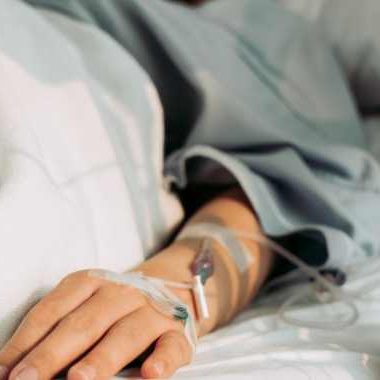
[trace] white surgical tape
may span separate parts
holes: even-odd
[[[179,239],[190,238],[211,238],[224,245],[229,251],[231,255],[235,260],[239,268],[242,268],[243,256],[248,252],[241,249],[242,244],[238,239],[244,239],[249,240],[266,247],[283,257],[296,266],[309,277],[313,279],[320,288],[330,295],[327,299],[323,299],[317,295],[317,299],[322,303],[333,302],[342,302],[347,306],[350,312],[346,319],[334,321],[308,321],[294,318],[286,314],[290,307],[296,304],[305,295],[303,292],[290,297],[281,306],[278,312],[279,318],[284,322],[301,327],[334,330],[346,328],[354,324],[357,320],[359,316],[358,310],[354,303],[354,298],[322,276],[318,271],[306,264],[296,256],[278,244],[265,237],[264,235],[257,233],[230,229],[214,223],[198,223],[187,227],[179,234]]]
[[[246,248],[236,237],[236,235],[232,230],[225,228],[213,223],[197,223],[185,227],[179,234],[176,240],[210,238],[216,241],[224,247],[233,258],[240,272],[243,273],[247,271],[253,264],[253,257]]]
[[[162,279],[145,276],[141,273],[132,272],[123,274],[105,270],[92,270],[88,272],[89,276],[97,277],[115,283],[132,287],[142,292],[156,309],[167,317],[183,320],[185,329],[185,335],[194,353],[196,348],[197,340],[197,336],[194,317],[186,304],[182,302],[179,298],[170,291],[167,287],[186,289],[192,289],[191,285],[162,280]]]

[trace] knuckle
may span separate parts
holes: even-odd
[[[130,297],[133,293],[134,295],[133,289],[127,286],[120,284],[111,283],[107,283],[99,289],[99,293],[103,296],[107,298],[122,297]]]
[[[169,359],[166,357],[160,357],[159,359],[163,364],[163,366],[166,370],[167,371],[173,372],[174,371],[175,363],[174,361]]]
[[[172,319],[167,316],[160,313],[161,318],[160,318],[162,326],[167,333],[168,334],[170,334],[170,336],[174,335],[176,331],[181,331],[183,330],[183,326],[182,322],[178,321],[179,320]]]
[[[190,347],[188,342],[184,335],[176,331],[172,331],[174,332],[169,332],[168,337],[168,339],[179,354],[181,358],[181,362],[185,363],[189,361],[190,360],[189,355],[190,357]]]
[[[168,331],[165,335],[165,340],[167,341],[174,342],[172,341],[176,342],[178,338],[178,334],[179,335],[177,331],[171,330],[172,331]]]
[[[65,284],[73,282],[81,281],[87,278],[88,276],[88,270],[80,270],[71,273],[67,275],[61,280],[60,284]]]
[[[42,368],[46,371],[48,371],[49,367],[53,367],[55,362],[56,362],[56,358],[54,352],[47,352],[47,350],[43,350],[39,349],[37,354],[32,352],[27,359],[25,359],[28,365],[29,365],[38,369]]]
[[[55,318],[55,314],[54,311],[44,305],[36,305],[27,315],[25,319],[23,320],[22,325],[23,328],[29,329],[29,331],[34,331],[37,333],[45,329],[51,325]]]
[[[119,293],[127,298],[128,297],[130,297],[143,298],[143,294],[137,289],[131,286],[123,285],[119,285],[115,284]]]
[[[110,301],[116,305],[125,305],[126,309],[130,309],[131,302],[136,308],[141,307],[146,303],[146,299],[144,295],[138,290],[132,287],[120,284],[111,284],[113,283],[105,285],[98,290],[99,295],[109,302]]]
[[[115,326],[108,332],[112,340],[112,338],[116,338],[116,339],[121,336],[122,336],[127,340],[132,342],[136,342],[142,340],[143,336],[147,333],[143,330],[145,329],[130,328],[129,324],[127,320],[122,320],[115,324]]]
[[[1,353],[2,357],[9,358],[18,357],[24,354],[23,350],[24,349],[15,342],[11,341],[6,344],[6,345],[1,351]]]
[[[58,328],[66,331],[70,331],[72,334],[84,336],[82,335],[88,335],[91,333],[93,325],[91,320],[83,314],[74,312],[68,314],[65,318],[60,321],[58,325]]]
[[[81,370],[84,368],[87,368],[85,369],[89,370],[95,374],[98,372],[91,363],[87,363],[86,360],[82,360],[74,365],[70,368],[69,369],[67,373],[67,379],[78,378],[78,373],[80,374],[80,378],[84,378],[83,377]],[[91,372],[89,375],[91,376]]]
[[[126,289],[126,294],[125,298],[129,303],[133,299],[134,304],[139,308],[145,307],[148,305],[148,301],[145,295],[140,291],[136,289],[132,288],[131,290],[130,288],[128,292]]]
[[[37,369],[41,378],[52,378],[56,369],[59,368],[59,358],[53,350],[41,349],[37,352],[33,352],[29,354],[26,358],[22,360],[22,363],[26,365]]]

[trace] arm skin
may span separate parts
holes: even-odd
[[[234,261],[224,247],[213,241],[213,248],[215,264],[215,272],[206,285],[206,293],[210,309],[210,319],[199,327],[199,335],[203,335],[226,323],[231,319],[249,303],[260,288],[267,277],[273,265],[273,253],[251,241],[242,241],[248,248],[255,264],[243,275],[239,272]],[[255,214],[241,190],[235,189],[213,200],[203,207],[189,220],[188,224],[216,220],[226,228],[257,233],[261,230]],[[189,268],[198,251],[200,241],[189,240],[176,242],[158,255],[143,263],[138,269],[147,274],[177,281],[191,281],[191,274]],[[178,295],[184,299],[189,305],[193,305],[190,292],[184,291],[177,291]],[[176,271],[171,270],[175,267]]]
[[[137,289],[88,275],[88,270],[68,274],[53,290],[31,309],[13,336],[0,351],[0,380],[43,380],[52,378],[65,368],[69,370],[67,376],[69,380],[93,380],[108,379],[141,354],[155,342],[154,350],[142,365],[141,373],[144,378],[166,378],[172,375],[177,369],[191,361],[191,350],[183,332],[183,323],[168,318],[157,311]],[[260,288],[270,272],[273,262],[273,254],[250,241],[245,243],[254,259],[254,264],[244,275],[238,271],[233,260],[223,247],[214,242],[215,272],[207,283],[206,290],[212,318],[198,326],[198,334],[202,335],[226,323],[245,307]],[[201,208],[187,223],[195,223],[201,221],[217,220],[226,227],[247,231],[260,231],[260,227],[254,212],[240,190],[233,190],[214,199]],[[135,269],[148,275],[176,281],[188,281],[191,277],[189,267],[197,252],[199,242],[193,240],[175,242]],[[193,309],[193,303],[190,291],[182,290],[177,294]]]

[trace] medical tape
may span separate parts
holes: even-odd
[[[191,289],[193,286],[183,283],[179,283],[146,276],[139,272],[119,273],[106,270],[92,270],[87,273],[91,276],[100,278],[114,283],[133,287],[145,295],[153,307],[165,316],[179,320],[184,323],[184,332],[194,354],[195,353],[197,341],[197,336],[194,317],[186,304],[184,303],[167,288],[170,287],[185,289]]]
[[[245,245],[241,243],[234,233],[230,230],[213,223],[202,223],[192,224],[185,227],[179,234],[176,239],[177,240],[210,238],[217,242],[226,249],[233,259],[241,273],[245,272],[252,266],[254,261],[253,257],[249,252]]]
[[[188,226],[180,233],[178,239],[193,238],[210,238],[214,239],[228,249],[229,252],[235,260],[237,265],[241,271],[252,263],[246,257],[248,251],[241,248],[245,245],[239,241],[244,239],[252,241],[271,250],[273,252],[283,257],[297,267],[310,278],[314,280],[318,287],[315,287],[315,294],[318,301],[324,303],[336,301],[341,302],[347,306],[350,311],[350,315],[347,318],[334,321],[308,321],[295,318],[288,315],[287,311],[299,301],[305,294],[301,292],[288,298],[280,307],[278,311],[279,318],[286,323],[300,327],[332,330],[343,329],[351,326],[359,319],[359,313],[352,296],[348,294],[321,275],[317,270],[306,264],[295,255],[280,245],[259,233],[230,229],[215,223],[202,222]],[[321,290],[331,296],[329,297],[321,297]]]

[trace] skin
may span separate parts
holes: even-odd
[[[12,337],[0,351],[0,364],[6,368],[5,378],[12,380],[43,380],[52,378],[64,369],[68,369],[68,380],[86,380],[110,378],[154,343],[154,350],[142,365],[141,374],[144,378],[169,378],[177,369],[191,362],[192,353],[183,331],[183,324],[158,313],[138,290],[128,286],[112,283],[106,280],[88,275],[88,270],[69,274],[45,297],[30,310]],[[247,305],[260,288],[270,272],[273,262],[273,254],[265,249],[250,241],[244,241],[255,263],[244,273],[239,272],[234,261],[225,249],[216,242],[212,243],[215,260],[215,272],[205,287],[211,314],[210,319],[197,324],[198,336],[203,335],[226,323]],[[226,227],[256,233],[261,231],[258,221],[242,191],[235,189],[210,201],[197,212],[187,223],[196,223],[202,221],[217,220]],[[135,269],[147,275],[177,281],[191,281],[190,265],[196,254],[200,242],[195,240],[175,242]],[[177,295],[194,311],[192,295],[189,290],[176,290]]]

